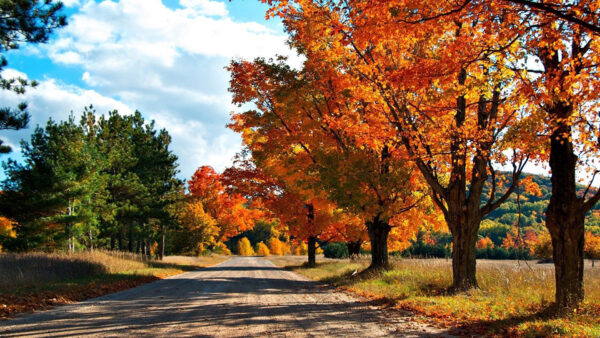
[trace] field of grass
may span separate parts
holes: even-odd
[[[19,254],[0,254],[0,315],[0,319],[7,318],[19,313],[45,309],[56,305],[70,303],[118,291],[184,272],[220,263],[229,258],[225,256],[191,257],[173,256],[167,257],[162,261],[147,260],[139,255],[120,252],[95,251],[78,253],[70,255],[37,253]]]
[[[500,261],[478,260],[478,279],[480,288],[465,294],[450,294],[448,289],[452,282],[451,261],[442,259],[392,259],[392,269],[388,271],[352,274],[363,270],[370,264],[366,258],[357,261],[341,260],[320,260],[315,268],[307,268],[301,264],[305,259],[295,257],[278,257],[271,260],[277,265],[282,266],[316,280],[322,281],[371,299],[377,299],[393,308],[411,311],[427,321],[469,332],[497,336],[538,336],[559,335],[600,337],[600,266],[586,265],[585,282],[586,299],[580,309],[574,314],[564,318],[557,318],[547,314],[554,297],[554,273],[552,264],[538,264],[534,262]]]

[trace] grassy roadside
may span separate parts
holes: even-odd
[[[452,294],[447,291],[451,283],[451,262],[438,259],[392,259],[392,269],[384,272],[351,274],[364,270],[369,262],[364,259],[352,262],[348,260],[320,261],[315,268],[306,268],[297,257],[272,258],[273,263],[316,280],[322,281],[368,298],[382,301],[394,308],[410,311],[429,321],[445,327],[461,329],[471,333],[499,336],[549,336],[556,335],[600,337],[600,267],[586,266],[585,282],[586,300],[577,313],[566,318],[556,318],[545,314],[554,296],[554,274],[552,265],[507,261],[488,261],[482,260],[478,262],[478,277],[481,288],[466,294]]]
[[[195,269],[214,265],[227,260],[228,256],[190,257],[168,256],[162,261],[145,261],[138,255],[126,253],[95,251],[71,255],[34,253],[28,254],[0,254],[0,319],[7,319],[20,313],[42,310],[58,305],[71,303],[119,291]]]

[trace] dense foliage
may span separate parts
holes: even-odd
[[[155,242],[161,243],[166,228],[176,224],[169,209],[179,198],[182,184],[175,176],[177,172],[177,158],[169,148],[171,138],[165,130],[155,131],[154,122],[146,123],[139,112],[126,116],[113,111],[106,116],[97,117],[92,109],[86,109],[78,123],[72,115],[67,121],[55,122],[50,119],[44,128],[37,127],[29,142],[22,142],[23,164],[10,160],[3,165],[7,177],[2,183],[2,193],[0,197],[0,209],[3,215],[15,221],[16,238],[4,238],[3,244],[6,249],[17,251],[44,250],[49,251],[66,249],[72,252],[79,248],[92,248],[101,247],[149,253],[151,244]]]

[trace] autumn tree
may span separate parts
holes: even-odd
[[[14,229],[15,224],[16,223],[5,217],[0,217],[0,252],[2,252],[2,241],[8,238],[14,238],[16,237],[16,233]]]
[[[193,253],[197,255],[201,254],[199,247],[207,248],[215,244],[218,239],[219,231],[216,220],[206,213],[202,204],[200,201],[191,200],[183,204],[183,209],[179,214],[178,220],[181,226],[181,228],[174,232],[173,246],[180,252],[187,253]]]
[[[600,236],[595,235],[590,232],[586,232],[585,237],[585,243],[584,252],[588,259],[592,259],[592,266],[594,268],[595,260],[600,259]]]
[[[526,122],[537,127],[529,141],[549,144],[549,162],[551,171],[552,193],[546,215],[546,225],[551,235],[556,279],[556,303],[559,309],[573,308],[584,299],[583,281],[585,232],[584,228],[585,216],[600,199],[600,192],[589,189],[598,171],[598,160],[600,153],[600,118],[598,114],[598,96],[595,88],[598,84],[599,38],[597,34],[578,23],[562,18],[557,19],[556,14],[526,9],[520,12],[531,19],[520,27],[522,33],[520,56],[526,60],[533,59],[535,63],[516,64],[521,73],[518,90],[528,101],[531,114]],[[600,14],[596,5],[591,1],[580,1],[572,12],[577,13],[577,8],[584,8],[587,14],[579,14],[585,19]],[[590,173],[588,188],[582,193],[577,192],[577,171]]]
[[[260,256],[269,256],[271,252],[267,246],[264,242],[258,242],[256,246],[256,254]]]
[[[253,249],[249,241],[245,236],[238,241],[237,246],[237,251],[238,255],[245,256],[252,256],[255,254]]]
[[[232,194],[227,193],[226,189],[221,180],[221,175],[214,171],[213,167],[205,166],[200,166],[188,182],[188,187],[191,200],[200,202],[204,207],[205,211],[216,220],[219,230],[218,241],[223,241],[244,231],[252,229],[254,225],[255,220],[260,218],[262,214],[260,209],[250,208],[246,205],[248,201],[240,194],[236,193]]]
[[[234,61],[229,68],[232,74],[230,90],[234,93],[234,103],[241,104],[251,102],[259,109],[235,114],[230,128],[241,133],[257,165],[283,180],[288,188],[296,189],[299,195],[312,202],[305,205],[308,223],[299,229],[319,227],[321,235],[333,221],[333,212],[338,206],[365,219],[372,247],[372,268],[386,267],[388,263],[388,239],[393,218],[417,206],[425,197],[427,193],[420,192],[419,183],[410,164],[402,151],[393,152],[388,144],[392,144],[393,140],[377,142],[379,149],[364,148],[363,140],[346,135],[343,127],[329,123],[334,116],[346,110],[362,109],[352,102],[335,94],[347,88],[326,87],[327,81],[318,81],[316,74],[307,70],[300,72],[293,70],[283,62],[271,62],[259,59],[254,62]],[[309,241],[309,253],[312,246]],[[318,222],[320,216],[324,221]]]
[[[350,110],[338,116],[337,121],[351,121],[349,130],[357,135],[368,135],[375,150],[381,141],[392,137],[394,149],[404,148],[432,191],[433,200],[443,214],[453,236],[453,261],[454,289],[462,290],[477,286],[475,252],[478,228],[483,217],[503,203],[514,190],[528,156],[504,136],[516,119],[521,104],[509,92],[512,75],[503,68],[505,58],[490,55],[493,50],[511,48],[514,36],[494,34],[494,21],[486,22],[490,29],[481,29],[477,12],[456,14],[451,10],[454,3],[441,4],[425,1],[389,1],[385,2],[337,1],[332,2],[314,1],[274,1],[271,14],[283,16],[293,44],[306,55],[308,64],[333,77],[331,83],[353,83],[344,94],[362,105],[363,109]],[[495,169],[499,163],[512,164],[514,169],[511,182],[501,195]],[[486,197],[482,193],[483,187],[489,179],[494,186]],[[509,148],[512,155],[507,157]]]

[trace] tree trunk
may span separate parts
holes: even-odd
[[[119,232],[118,239],[118,243],[119,249],[120,251],[124,251],[123,234],[122,232]]]
[[[88,229],[88,233],[90,244],[90,249],[92,252],[94,248],[93,243],[93,236],[92,232],[91,227]]]
[[[316,237],[311,235],[308,239],[308,266],[311,267],[315,267],[316,265]]]
[[[477,232],[478,224],[475,226],[465,224],[459,228],[453,234],[452,260],[453,276],[453,289],[457,291],[463,291],[478,287],[476,275],[476,252]]]
[[[116,242],[116,238],[114,234],[112,234],[111,237],[110,246],[110,250],[113,251],[115,250]]]
[[[349,253],[349,257],[352,259],[357,259],[360,254],[360,250],[362,243],[362,241],[358,240],[360,241],[353,241],[347,242],[348,251]]]
[[[556,295],[555,300],[558,311],[575,308],[584,298],[583,278],[584,266],[584,229],[585,215],[582,204],[582,199],[577,197],[575,172],[577,160],[572,143],[569,139],[571,135],[571,128],[565,123],[561,123],[552,134],[551,142],[550,165],[552,172],[551,180],[552,184],[552,193],[546,214],[546,225],[551,235],[553,248],[553,258],[555,267]]]
[[[388,246],[387,247],[388,236],[391,229],[388,223],[381,221],[378,216],[372,221],[367,223],[367,229],[371,244],[371,262],[370,269],[385,269],[389,267]]]
[[[159,251],[159,259],[162,261],[164,257],[165,243],[165,231],[164,226],[161,226],[161,239],[159,245],[160,246]]]
[[[474,197],[469,199],[470,204],[465,205],[459,201],[466,199],[462,197],[465,192],[461,189],[455,193],[461,198],[455,198],[449,199],[446,220],[452,234],[452,255],[453,283],[452,288],[456,291],[464,291],[478,287],[476,275],[476,245],[478,232],[481,222],[481,218],[479,204],[479,198]],[[471,191],[472,194],[477,192]],[[477,184],[476,190],[479,185]]]
[[[129,234],[128,248],[129,252],[134,252],[134,238],[133,231],[130,227]]]

